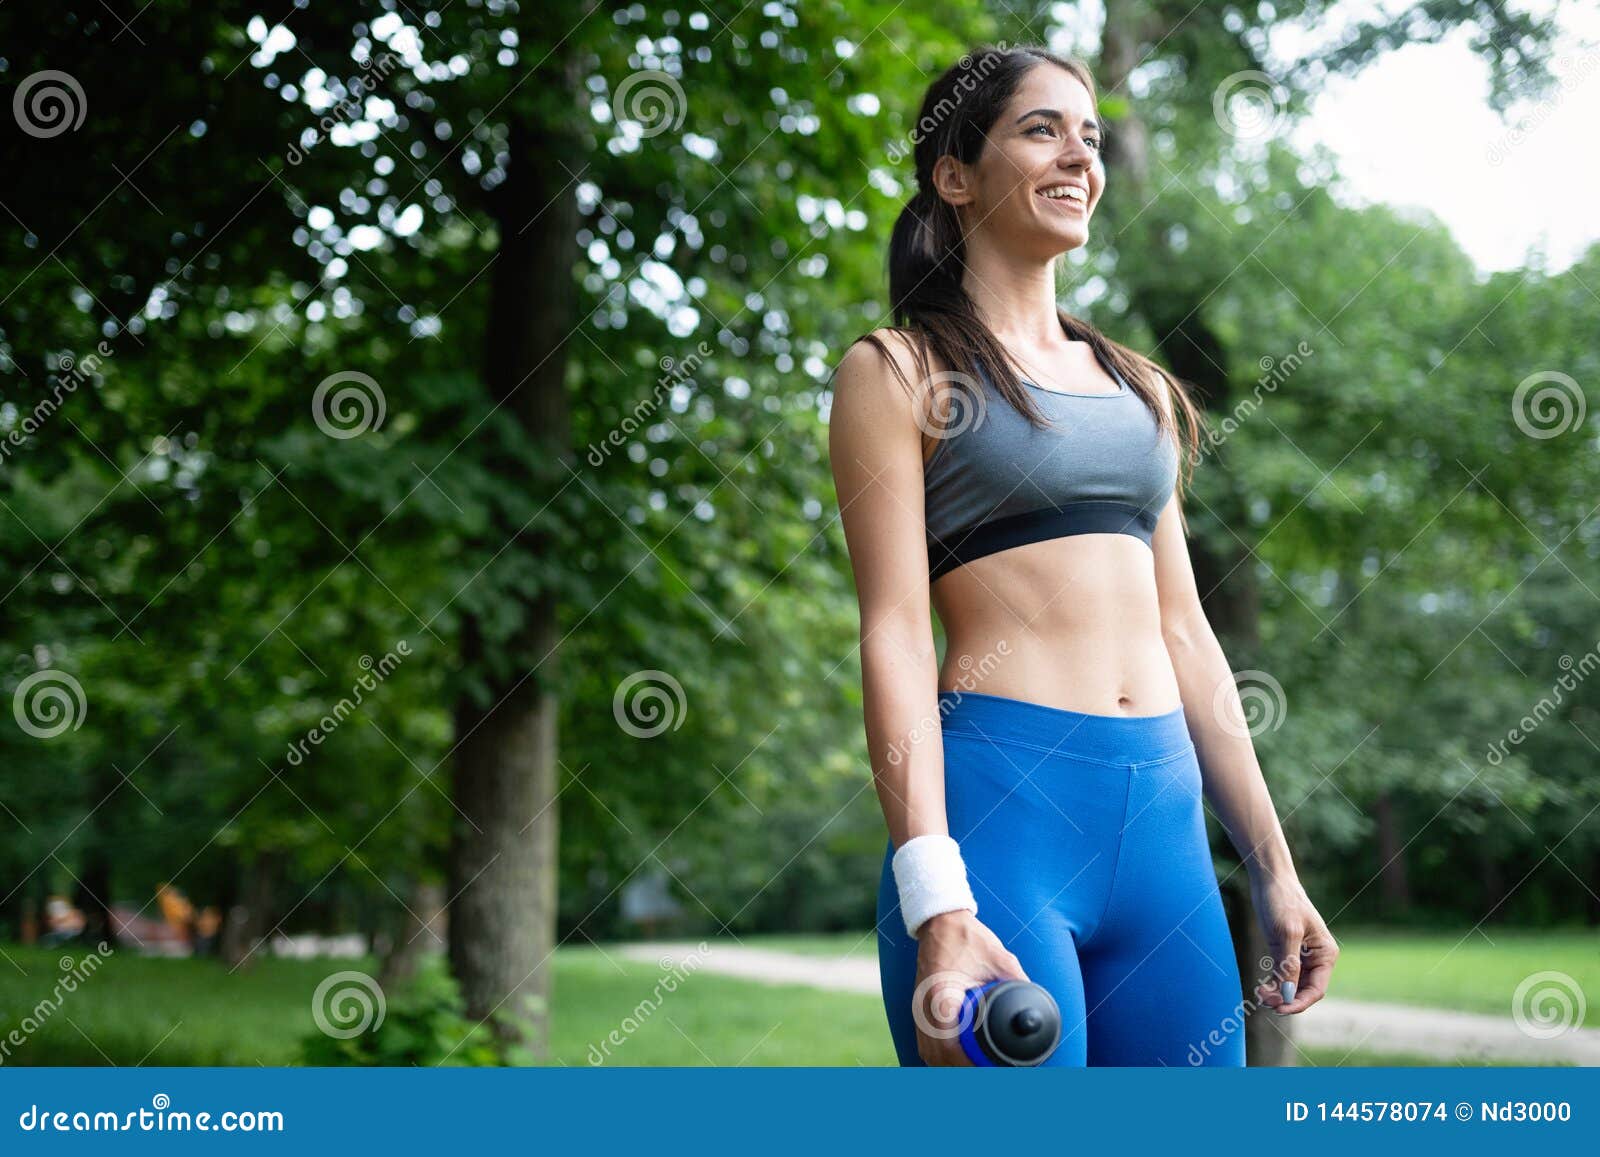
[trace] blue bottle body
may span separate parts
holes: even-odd
[[[965,992],[958,1022],[961,1026],[959,1040],[964,1053],[975,1067],[998,1067],[983,1051],[976,1038],[976,1031],[979,1021],[978,1014],[982,998],[985,993],[1002,982],[994,980],[980,986],[969,989]]]
[[[1060,1016],[1058,1007],[1048,991],[1030,982],[997,979],[967,990],[964,994],[959,1020],[960,1028],[959,1040],[964,1054],[975,1067],[1029,1067],[1042,1063],[1060,1042]],[[990,997],[991,991],[1002,988],[1007,990]],[[984,1023],[990,1017],[997,1017],[996,1023]]]

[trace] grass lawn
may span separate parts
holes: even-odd
[[[1526,977],[1550,970],[1568,975],[1588,997],[1583,1025],[1600,1028],[1600,931],[1545,932],[1489,928],[1473,932],[1437,933],[1382,929],[1353,929],[1339,933],[1341,951],[1328,996],[1390,1002],[1511,1016],[1514,993]]]
[[[1600,1028],[1600,930],[1540,931],[1485,929],[1469,932],[1423,932],[1377,928],[1345,928],[1340,934],[1340,952],[1329,997],[1407,1004],[1510,1017],[1516,987],[1534,973],[1553,971],[1569,975],[1588,998],[1583,1025]],[[748,935],[736,942],[752,948],[770,948],[794,953],[876,959],[876,942],[872,932],[814,935]],[[712,943],[735,944],[730,937]]]
[[[778,988],[699,973],[678,974],[672,992],[660,986],[665,975],[655,964],[612,959],[590,946],[558,950],[554,962],[552,1063],[643,1065],[888,1065],[894,1060],[878,1000],[858,995],[838,995],[800,987]],[[217,961],[152,959],[119,952],[70,994],[25,1041],[0,1059],[12,1065],[281,1065],[298,1063],[300,1038],[315,1032],[311,998],[319,982],[335,971],[374,968],[370,961],[304,961],[265,957],[232,977]],[[0,1039],[22,1022],[59,980],[61,951],[5,946],[0,962]]]
[[[760,984],[692,971],[668,992],[656,964],[627,960],[586,945],[558,950],[553,962],[552,1063],[572,1065],[888,1065],[894,1062],[880,1003],[875,997]],[[119,952],[65,999],[19,1047],[7,1044],[3,1064],[281,1065],[298,1063],[300,1039],[315,1031],[311,994],[326,975],[353,968],[371,971],[371,962],[263,959],[232,977],[216,961],[150,959]],[[1459,936],[1377,933],[1348,936],[1338,968],[1337,994],[1507,1014],[1516,983],[1534,971],[1557,970],[1571,974],[1589,992],[1600,992],[1600,938],[1590,935],[1514,936],[1496,931],[1492,947],[1477,936],[1454,948]],[[0,959],[0,1041],[53,992],[62,951],[6,946]],[[744,937],[745,945],[822,955],[846,953],[870,959],[875,949],[871,936],[846,934],[822,937]],[[1308,1049],[1303,1064],[1434,1065],[1425,1058]]]

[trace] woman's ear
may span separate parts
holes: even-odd
[[[952,155],[946,153],[937,159],[931,171],[931,180],[940,197],[950,204],[959,206],[972,203],[975,198],[971,169]]]

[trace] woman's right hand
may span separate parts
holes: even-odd
[[[931,917],[919,928],[917,979],[913,996],[913,1015],[920,1057],[930,1066],[955,1066],[971,1064],[960,1044],[960,1015],[965,991],[996,979],[1028,979],[1018,959],[1004,947],[996,935],[969,910],[961,909]]]

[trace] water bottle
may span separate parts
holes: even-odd
[[[1061,1019],[1058,1006],[1048,991],[1032,982],[1011,979],[990,981],[965,993],[959,1021],[962,1027],[959,1039],[964,1052],[975,1067],[1027,1067],[1040,1065],[1056,1049],[1061,1033]]]

